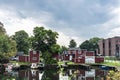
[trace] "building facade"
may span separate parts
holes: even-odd
[[[29,55],[22,55],[18,57],[18,61],[20,62],[24,62],[37,63],[41,60],[38,59],[40,59],[40,55],[39,51],[31,51],[30,50]]]
[[[101,56],[95,56],[95,55],[94,51],[87,51],[86,49],[82,49],[82,50],[78,48],[72,48],[68,49],[68,50],[63,52],[61,59],[62,60],[67,61],[71,61],[77,63],[84,63],[82,64],[87,63],[99,63],[104,62],[104,58]]]
[[[98,50],[99,54],[100,54],[104,56],[111,56],[120,57],[120,37],[114,37],[110,38],[101,40],[98,42],[99,48]]]

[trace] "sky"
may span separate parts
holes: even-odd
[[[16,34],[14,33],[20,30],[25,30],[29,35],[33,35],[32,34],[34,27],[39,26],[39,27],[43,26],[47,29],[51,29],[59,33],[59,38],[57,39],[57,43],[61,45],[68,46],[71,39],[74,39],[76,42],[78,47],[84,41],[94,37],[105,38],[113,37],[116,36],[120,36],[120,0],[0,0],[0,22],[2,22],[3,23],[8,35],[10,36]]]

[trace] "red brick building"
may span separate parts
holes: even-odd
[[[19,60],[17,61],[22,62],[24,62],[37,63],[39,62],[39,57],[40,59],[39,55],[40,55],[39,51],[31,51],[30,50],[29,55],[23,55],[19,56]]]
[[[113,56],[120,57],[120,37],[114,37],[110,38],[101,40],[98,42],[99,48],[98,52],[102,55],[105,56]]]
[[[67,50],[69,51],[64,51],[62,55],[61,59],[67,61],[71,61],[77,63],[95,63],[98,62],[96,63],[103,62],[104,62],[104,58],[99,56],[95,56],[95,55],[94,51],[88,51],[85,49],[81,50],[78,48],[71,48],[69,49]]]

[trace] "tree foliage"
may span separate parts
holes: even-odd
[[[6,31],[3,24],[0,22],[0,35],[5,34],[6,34]]]
[[[32,47],[34,50],[38,50],[42,52],[42,57],[45,63],[46,64],[50,64],[55,62],[55,59],[54,61],[53,56],[54,54],[59,52],[60,50],[59,51],[60,47],[57,43],[56,45],[56,42],[58,37],[58,33],[51,30],[47,30],[43,27],[35,27],[33,31],[33,36],[31,38]]]
[[[51,31],[53,30],[47,30],[43,28],[45,27],[35,27],[33,31],[34,37],[33,35],[32,42],[33,49],[38,50],[40,50],[42,52],[46,52],[47,51],[51,52],[51,48],[53,45],[54,47],[56,43],[56,39],[58,38],[58,33],[56,32]],[[57,46],[57,45],[56,44],[56,46]]]
[[[72,39],[69,44],[69,48],[73,48],[77,46],[77,44],[74,39]]]
[[[2,23],[0,23],[0,56],[3,56],[1,57],[0,58],[1,59],[2,59],[6,57],[10,57],[14,55],[15,55],[16,51],[16,45],[15,41],[11,39],[7,34],[6,36],[6,32],[5,28],[4,28]]]
[[[53,44],[50,48],[50,49],[52,53],[57,54],[59,53],[61,48],[60,47],[58,44]]]
[[[120,71],[116,71],[110,70],[108,73],[107,77],[106,75],[107,80],[120,80]]]
[[[82,49],[85,49],[95,51],[97,48],[98,50],[98,41],[102,39],[102,38],[101,38],[96,37],[92,38],[83,42],[79,47]]]
[[[30,44],[29,43],[29,37],[27,33],[23,30],[16,32],[15,35],[12,36],[12,38],[16,41],[17,45],[16,47],[18,52],[25,52],[23,53],[28,54]]]
[[[0,38],[0,55],[4,55],[3,59],[5,57],[10,57],[15,55],[16,51],[16,42],[6,35],[1,35]]]

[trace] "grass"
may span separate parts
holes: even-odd
[[[10,61],[11,64],[15,64],[22,65],[30,65],[30,63],[28,62],[22,62],[14,61]]]
[[[69,65],[76,64],[73,62],[68,61],[67,64]],[[60,61],[56,64],[61,65],[65,63],[62,61]]]
[[[100,63],[96,63],[94,64],[99,64],[109,66],[113,66],[120,67],[120,62],[116,61],[111,61],[113,62],[106,62]],[[77,65],[77,63],[71,62],[67,62],[68,65]],[[59,61],[58,64],[59,65],[61,65],[65,63],[63,61]]]
[[[103,62],[105,63],[101,63],[101,64],[109,66],[115,66],[120,67],[120,63],[118,62]]]
[[[120,61],[116,60],[118,59],[114,57],[105,57],[105,62],[101,64],[104,64],[102,65],[114,66],[120,67]]]

